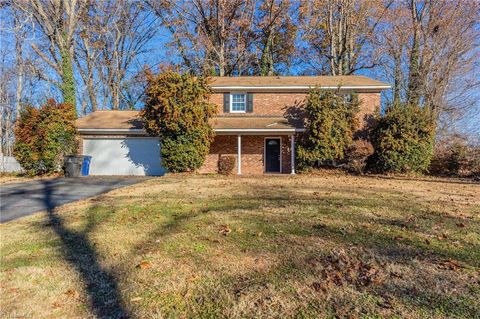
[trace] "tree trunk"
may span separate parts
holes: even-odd
[[[261,58],[260,63],[260,75],[263,76],[271,76],[274,74],[274,70],[273,51],[272,53],[273,45],[273,30],[270,30],[265,45],[263,49]]]
[[[72,58],[69,52],[69,48],[62,48],[60,53],[62,61],[61,62],[62,73],[61,76],[62,81],[60,87],[60,88],[64,102],[71,104],[76,115],[75,81],[73,71]]]
[[[23,87],[24,70],[23,51],[23,41],[21,31],[20,30],[16,32],[15,37],[16,58],[17,78],[16,96],[15,101],[15,108],[17,119],[20,115],[21,111],[21,102]],[[20,27],[18,23],[19,22],[17,16],[14,19],[14,26],[16,30]]]
[[[412,46],[410,52],[409,75],[409,82],[408,86],[407,99],[408,103],[413,104],[418,104],[420,99],[420,81],[419,77],[420,65],[419,57],[420,53],[419,32],[418,18],[418,14],[415,0],[411,0],[411,11],[413,26],[413,33]]]
[[[394,77],[393,98],[393,103],[396,104],[400,102],[400,92],[401,86],[400,88],[401,80],[401,66],[400,53],[396,51],[393,52],[394,64]]]

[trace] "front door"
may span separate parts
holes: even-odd
[[[265,173],[280,173],[281,161],[281,142],[280,138],[265,138]]]

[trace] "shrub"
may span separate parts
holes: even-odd
[[[219,160],[218,161],[218,171],[220,174],[227,175],[231,175],[234,169],[236,162],[236,158],[232,156],[220,156]]]
[[[474,176],[480,172],[480,149],[473,147],[469,147],[466,145],[466,141],[456,141],[452,143],[443,143],[441,142],[437,144],[431,164],[429,168],[429,172],[434,175],[453,176],[458,176],[465,177]]]
[[[63,159],[65,155],[76,153],[77,146],[75,138],[76,131],[74,123],[76,116],[71,104],[57,103],[53,100],[49,100],[39,109],[29,106],[25,107],[20,116],[16,124],[15,131],[15,136],[14,153],[16,158],[29,175],[38,175],[62,171]]]
[[[147,73],[146,103],[142,115],[147,132],[151,135],[160,137],[162,143],[161,152],[163,167],[172,172],[194,171],[203,165],[205,158],[209,151],[210,144],[214,135],[213,130],[208,122],[209,118],[216,113],[216,106],[208,102],[210,90],[204,77],[195,77],[189,74],[180,74],[170,71],[155,75]]]
[[[464,143],[456,142],[452,144],[439,143],[435,149],[434,153],[429,169],[429,173],[436,175],[459,175],[461,169],[466,167],[466,163],[467,151],[467,147]]]
[[[192,171],[201,167],[209,150],[209,143],[206,143],[202,135],[191,132],[192,133],[169,137],[169,136],[162,139],[161,149],[162,159],[162,165],[171,172],[183,172]]]
[[[347,169],[354,173],[362,173],[365,171],[367,160],[374,152],[373,145],[368,141],[364,139],[356,139],[350,147],[347,152]]]
[[[300,137],[297,149],[297,161],[299,169],[303,170],[323,164],[329,161],[334,161],[344,159],[347,148],[352,144],[354,132],[357,126],[356,112],[358,112],[359,102],[357,96],[353,95],[344,96],[340,96],[334,92],[315,89],[310,91],[305,105],[306,121],[305,125],[306,130]]]
[[[370,169],[381,172],[414,173],[420,173],[425,171],[429,166],[433,153],[433,149],[435,130],[434,120],[432,115],[428,108],[415,105],[396,104],[389,106],[383,116],[378,116],[371,133],[371,140],[375,150],[369,163]]]

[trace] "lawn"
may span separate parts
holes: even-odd
[[[29,181],[42,179],[46,179],[58,177],[54,175],[50,176],[35,177],[31,177],[25,174],[21,173],[0,173],[0,185],[4,184],[17,183],[27,182]]]
[[[1,225],[1,280],[0,317],[23,316],[29,318],[63,317],[200,318],[345,318],[480,318],[480,184],[466,182],[429,179],[408,180],[377,177],[357,177],[337,175],[307,176],[230,177],[171,175],[114,191],[96,198],[67,205],[51,211]],[[55,203],[46,191],[46,200]]]

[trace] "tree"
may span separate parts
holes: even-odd
[[[435,132],[435,121],[430,108],[411,104],[394,104],[389,106],[383,116],[378,116],[377,121],[372,131],[371,140],[375,150],[369,166],[373,171],[403,173],[421,173],[427,170],[433,155],[433,151]]]
[[[382,1],[336,0],[315,0],[306,2],[301,6],[302,37],[306,45],[301,51],[304,61],[318,73],[324,73],[332,75],[350,75],[361,69],[370,69],[376,67],[378,63],[371,48],[376,36],[376,30],[386,7],[390,6],[393,1],[386,2],[385,5]]]
[[[179,74],[171,71],[167,71],[157,75],[147,72],[147,83],[145,107],[142,112],[146,130],[150,135],[160,137],[162,145],[161,152],[163,166],[172,172],[194,171],[202,166],[209,151],[210,144],[213,139],[213,130],[208,121],[210,117],[214,115],[217,109],[216,105],[208,102],[210,92],[206,78],[193,76],[189,74]]]
[[[264,76],[271,76],[277,73],[280,65],[289,66],[295,52],[295,44],[297,29],[291,10],[292,6],[288,0],[265,0],[259,7],[256,14],[257,20],[255,24],[258,29],[255,41],[260,50],[259,67],[255,73]]]
[[[346,150],[352,145],[354,133],[357,127],[356,113],[358,112],[359,104],[358,98],[354,95],[341,95],[336,92],[325,90],[315,89],[310,91],[305,105],[306,121],[305,125],[306,130],[300,137],[297,149],[297,157],[299,167],[304,169],[324,164],[329,161],[343,160]]]
[[[32,15],[39,33],[45,41],[31,43],[31,47],[36,53],[56,74],[60,78],[60,82],[44,73],[45,79],[54,84],[60,89],[64,102],[72,106],[75,110],[76,100],[76,85],[73,66],[75,51],[75,33],[77,30],[79,19],[86,7],[86,2],[74,0],[44,1],[46,0],[30,0],[26,1],[13,1],[15,7],[28,15]]]
[[[75,56],[75,61],[81,80],[85,86],[84,94],[80,96],[83,112],[94,111],[98,108],[103,109],[107,108],[118,109],[135,107],[142,96],[143,88],[143,83],[138,83],[138,74],[142,71],[139,59],[150,51],[147,46],[156,34],[158,26],[158,20],[151,11],[146,9],[143,2],[127,0],[117,1],[97,1],[89,2],[81,17],[76,38],[78,44]],[[140,90],[136,88],[142,86]]]
[[[475,116],[479,111],[477,92],[480,84],[478,77],[478,41],[480,37],[479,21],[480,5],[478,1],[467,0],[458,2],[452,1],[427,1],[406,0],[395,2],[387,8],[379,33],[379,40],[376,44],[376,51],[383,63],[385,73],[391,77],[394,84],[393,104],[406,103],[424,105],[431,108],[437,122],[437,131],[448,129],[457,121],[468,116]]]
[[[22,112],[15,129],[15,136],[14,153],[16,158],[24,169],[31,175],[37,175],[61,171],[64,156],[70,154],[76,153],[76,143],[75,139],[76,131],[74,122],[75,122],[76,115],[71,105],[63,103],[59,104],[52,100],[48,100],[39,110],[31,106],[26,106]]]
[[[254,36],[252,23],[254,16],[254,2],[250,0],[233,0],[229,1],[223,0],[199,0],[185,1],[167,0],[162,2],[154,1],[147,1],[152,9],[161,20],[164,27],[171,32],[173,40],[169,45],[177,50],[182,59],[182,63],[188,72],[195,74],[227,76],[237,74],[245,74],[249,68],[250,60],[250,49]]]

